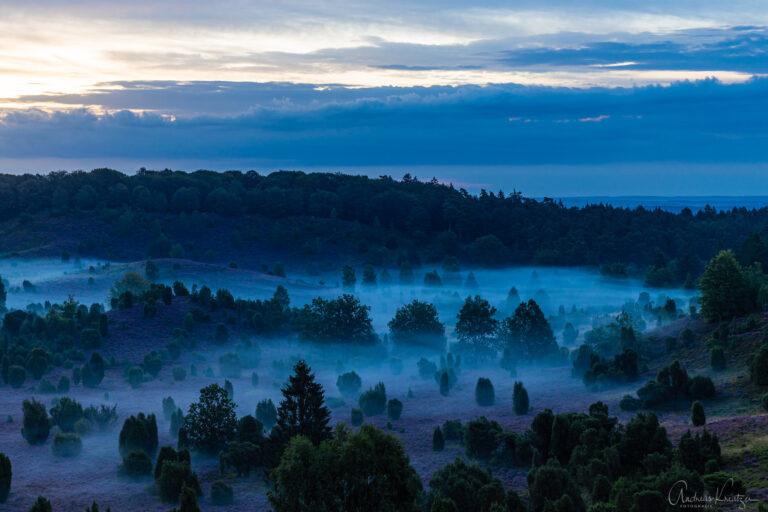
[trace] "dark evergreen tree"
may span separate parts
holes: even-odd
[[[294,367],[294,373],[290,376],[288,385],[283,388],[282,392],[284,397],[277,411],[277,423],[276,427],[278,437],[286,442],[291,438],[297,435],[303,435],[316,445],[331,437],[331,429],[328,425],[330,418],[330,412],[324,402],[324,392],[322,386],[315,381],[315,377],[310,368],[305,361],[299,360]]]

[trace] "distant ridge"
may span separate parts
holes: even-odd
[[[633,208],[640,206],[649,209],[659,208],[674,213],[678,213],[687,207],[695,213],[709,205],[718,210],[730,210],[735,207],[744,207],[748,209],[768,207],[768,196],[580,196],[578,197],[567,197],[557,198],[566,206],[574,206],[581,207],[587,204],[609,204],[616,207]]]

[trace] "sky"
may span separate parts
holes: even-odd
[[[657,195],[768,195],[768,4],[760,1],[624,0],[414,1],[185,1],[0,0],[0,172],[39,172],[110,167],[129,172],[141,168],[335,171],[399,176],[407,173],[477,189],[517,189],[530,196]]]

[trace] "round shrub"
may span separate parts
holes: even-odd
[[[180,366],[176,366],[172,369],[172,373],[174,380],[179,381],[184,381],[187,375],[186,369]]]
[[[374,388],[367,391],[360,396],[359,401],[360,408],[363,412],[365,416],[372,416],[383,413],[386,407],[386,391],[383,383],[379,382]]]
[[[714,398],[716,394],[716,390],[713,382],[710,377],[701,376],[697,376],[689,380],[687,391],[691,399],[703,399]]]
[[[17,365],[11,365],[8,370],[8,382],[12,387],[17,389],[22,387],[25,381],[27,376],[27,372],[25,368],[21,366]]]
[[[699,401],[695,401],[692,405],[691,412],[691,421],[694,426],[701,426],[705,424],[706,420],[705,413],[703,405]]]
[[[43,444],[48,438],[51,424],[45,406],[33,399],[31,400],[24,400],[22,405],[23,413],[23,423],[22,434],[29,444]]]
[[[90,433],[91,425],[90,421],[84,418],[82,418],[75,422],[73,429],[74,433],[82,437],[87,435]]]
[[[515,382],[513,390],[513,406],[515,413],[519,415],[526,414],[530,408],[528,395],[523,383],[518,381],[519,382]]]
[[[134,450],[129,453],[126,457],[123,457],[123,461],[119,471],[121,475],[136,478],[145,477],[152,474],[153,465],[149,456],[142,451]]]
[[[12,476],[12,468],[10,460],[4,453],[0,452],[0,503],[4,503],[6,501],[10,491]]]
[[[70,380],[67,376],[63,375],[64,376],[61,376],[58,382],[57,389],[58,393],[68,393],[70,389]]]
[[[340,392],[344,395],[351,396],[357,393],[360,389],[362,384],[360,376],[354,371],[348,372],[338,376],[336,384]]]
[[[213,481],[211,488],[211,499],[214,505],[228,505],[233,504],[234,501],[233,490],[231,486],[221,480]]]
[[[388,401],[387,406],[387,414],[389,419],[394,420],[398,420],[401,416],[403,405],[399,399],[395,398]]]
[[[56,392],[56,388],[53,385],[48,379],[44,377],[40,381],[38,385],[37,392],[44,394],[51,394]]]
[[[442,451],[445,446],[445,438],[442,430],[439,426],[435,428],[433,434],[432,443],[432,447],[434,451]]]
[[[154,479],[158,480],[161,475],[163,464],[167,461],[179,462],[189,464],[191,463],[191,459],[189,451],[185,449],[177,450],[170,446],[164,446],[160,449],[154,468]]]
[[[478,405],[483,406],[490,406],[494,404],[495,400],[495,391],[490,379],[482,377],[478,379],[475,390],[475,398]]]
[[[351,408],[351,417],[350,421],[353,426],[358,426],[362,425],[364,416],[362,410],[358,408]]]
[[[54,456],[61,457],[73,457],[79,455],[82,450],[82,443],[81,439],[77,434],[71,433],[57,433],[54,437],[52,447],[52,452]]]
[[[132,388],[136,389],[136,388],[140,387],[144,379],[144,372],[142,368],[136,366],[131,368],[128,372],[128,381]]]
[[[490,420],[483,416],[479,418],[468,422],[466,426],[465,435],[466,452],[469,457],[474,457],[485,460],[489,459],[498,446],[500,437],[502,430],[500,426],[496,421]]]

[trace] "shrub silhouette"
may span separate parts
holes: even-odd
[[[124,423],[119,436],[119,453],[124,457],[134,450],[144,451],[148,455],[152,457],[157,450],[158,444],[158,435],[156,418],[154,414],[146,415],[140,412],[138,415],[127,418]]]
[[[384,412],[386,407],[386,392],[384,384],[380,381],[374,388],[367,391],[360,396],[359,401],[360,408],[363,412],[365,416],[372,416],[380,414]]]
[[[23,411],[23,423],[22,434],[29,444],[42,444],[47,440],[50,430],[51,425],[44,405],[33,399],[31,400],[24,400],[22,405]]]
[[[231,486],[221,480],[213,481],[211,488],[211,499],[214,505],[228,505],[234,502],[233,490]]]
[[[398,420],[400,417],[402,412],[403,406],[402,402],[399,399],[395,398],[388,401],[387,406],[387,414],[389,419],[394,420]]]
[[[84,417],[83,407],[76,400],[66,397],[62,397],[56,405],[50,411],[52,425],[58,425],[61,430],[66,433],[70,433],[74,431],[74,427],[75,423]]]
[[[133,450],[124,458],[119,470],[120,475],[136,478],[143,477],[151,475],[153,466],[150,457],[145,452],[137,450]]]
[[[442,431],[439,426],[434,429],[432,440],[432,447],[434,451],[443,451],[445,444],[445,438]]]
[[[695,401],[692,405],[691,412],[691,421],[694,426],[703,426],[706,422],[705,413],[703,405],[699,401]]]
[[[353,426],[358,426],[362,425],[364,417],[362,409],[356,408],[351,408],[351,416],[350,421]]]
[[[338,389],[344,395],[351,396],[355,394],[359,391],[362,384],[360,376],[355,371],[351,371],[338,376],[336,384]]]
[[[483,416],[479,418],[468,422],[466,426],[464,438],[467,456],[485,460],[489,459],[498,446],[502,430],[500,426],[496,421],[490,420]]]
[[[63,457],[73,457],[80,454],[82,450],[82,443],[81,439],[77,434],[71,433],[57,433],[54,437],[52,447],[52,452],[54,456]]]
[[[0,503],[4,503],[6,501],[10,491],[12,478],[12,467],[10,459],[4,453],[0,452]]]
[[[277,421],[277,411],[275,406],[271,399],[266,399],[258,402],[256,409],[256,417],[264,426],[267,431],[270,431]]]
[[[513,407],[516,414],[521,415],[526,414],[530,408],[528,395],[523,383],[518,381],[519,382],[515,382],[513,390]]]
[[[157,484],[162,500],[169,502],[174,502],[178,500],[182,491],[182,487],[186,485],[189,488],[198,496],[202,495],[200,485],[196,474],[192,472],[189,462],[185,461],[180,462],[169,460],[163,462],[160,474],[157,480]]]
[[[478,379],[475,390],[475,399],[478,405],[483,406],[490,406],[494,404],[495,400],[495,391],[490,379],[482,377]]]
[[[27,372],[25,368],[21,366],[17,365],[10,365],[8,372],[8,382],[13,388],[17,389],[22,387],[25,381],[27,376]]]

